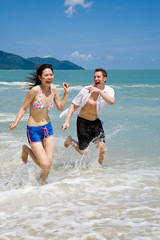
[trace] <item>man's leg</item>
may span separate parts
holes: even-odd
[[[106,150],[105,143],[103,142],[98,141],[97,144],[97,148],[99,148],[99,157],[98,162],[102,165],[104,158],[104,157]]]
[[[81,154],[86,154],[88,151],[88,147],[83,150],[80,150],[79,147],[79,143],[77,142],[73,139],[72,140],[72,136],[68,136],[64,143],[64,145],[67,149],[71,144],[73,146],[76,151],[77,151]]]

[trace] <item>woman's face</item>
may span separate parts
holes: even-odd
[[[51,86],[52,82],[53,82],[54,76],[52,70],[49,68],[47,68],[42,71],[42,75],[40,76],[39,77],[40,82],[41,80],[42,85]]]

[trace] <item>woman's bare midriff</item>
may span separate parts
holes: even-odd
[[[45,125],[50,122],[50,119],[48,115],[48,110],[38,110],[31,108],[30,109],[30,114],[27,125],[30,126],[41,126]]]

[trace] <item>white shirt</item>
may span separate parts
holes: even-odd
[[[79,93],[72,101],[72,103],[79,107],[74,111],[73,115],[74,114],[79,115],[80,112],[82,107],[86,104],[89,98],[90,94],[88,88],[90,86],[87,86],[83,88]],[[106,101],[99,95],[97,99],[97,113],[99,119],[100,117],[100,116],[105,105],[106,105]],[[103,92],[107,93],[108,95],[114,98],[115,93],[113,88],[110,87],[105,85]],[[67,115],[68,109],[70,108],[68,108],[60,114],[60,118]]]

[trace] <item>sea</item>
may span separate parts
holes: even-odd
[[[26,127],[29,114],[28,109],[14,131],[8,131],[8,125],[15,120],[16,115],[23,103],[28,90],[24,87],[25,79],[30,76],[30,70],[0,70],[0,200],[0,240],[7,240],[115,240],[160,240],[160,234],[160,70],[108,70],[108,76],[106,84],[112,87],[115,91],[115,103],[111,105],[106,105],[101,116],[105,133],[106,143],[106,153],[102,166],[98,164],[98,151],[95,145],[91,143],[87,154],[83,156],[78,154],[72,147],[65,148],[63,143],[69,134],[77,141],[76,128],[76,116],[72,116],[69,129],[63,133],[61,129],[65,118],[59,118],[60,113],[55,106],[49,113],[54,131],[54,158],[50,173],[44,185],[39,182],[40,170],[29,157],[27,164],[21,162],[21,148],[23,144],[28,144],[26,134]],[[94,71],[90,70],[61,71],[56,70],[54,74],[55,78],[53,83],[57,88],[60,98],[62,98],[64,92],[61,83],[66,82],[70,84],[70,92],[65,109],[71,104],[72,100],[84,86],[92,84]]]

